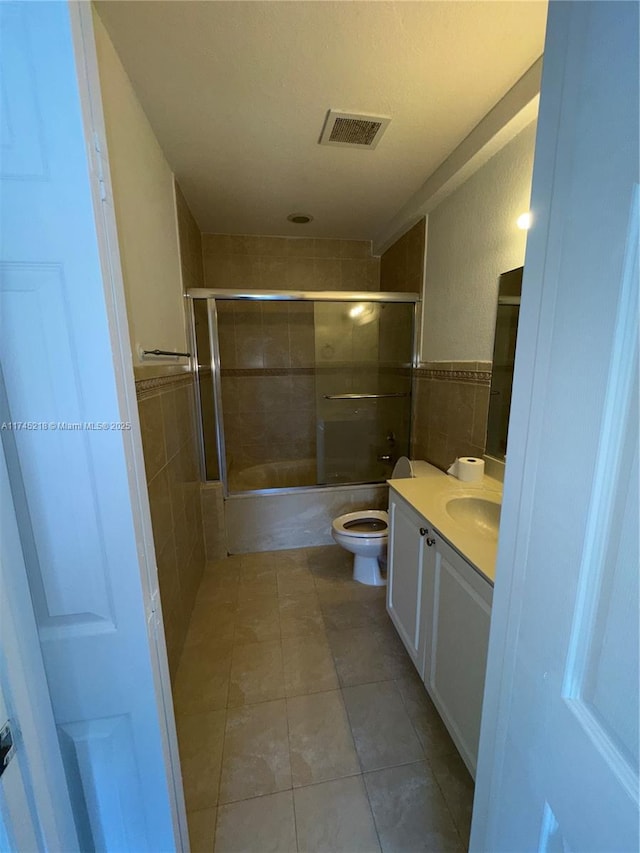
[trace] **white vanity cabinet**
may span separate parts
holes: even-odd
[[[387,609],[431,697],[471,774],[475,777],[488,644],[493,587],[406,501],[390,490],[390,538],[389,543]]]
[[[435,542],[432,532],[423,518],[405,501],[391,491],[389,507],[389,529],[387,592],[387,611],[420,675],[424,678],[425,652],[430,621],[422,611],[425,592],[425,579],[433,575],[435,564]]]
[[[426,644],[424,669],[421,674],[430,695],[470,772],[475,779],[488,646],[493,588],[463,557],[437,534],[433,570],[426,576],[426,595],[430,626]]]

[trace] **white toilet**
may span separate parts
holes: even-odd
[[[332,536],[337,543],[355,555],[353,577],[359,583],[376,586],[385,585],[386,581],[381,572],[380,565],[385,565],[388,539],[388,512],[380,510],[363,510],[338,516],[332,523]],[[408,478],[426,475],[435,469],[427,463],[419,460],[410,460],[406,457],[401,457],[395,465],[390,479]]]

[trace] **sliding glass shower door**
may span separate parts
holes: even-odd
[[[206,315],[210,342],[206,347],[197,336],[199,365],[210,359],[210,369],[201,370],[201,385],[213,376],[212,392],[201,393],[203,435],[207,473],[214,468],[214,449],[222,456],[220,470],[230,493],[272,489],[377,482],[387,479],[398,456],[408,454],[409,445],[415,302],[381,301],[378,295],[372,301],[292,299],[193,298],[199,330]],[[217,389],[217,417],[206,415],[207,398],[215,401]]]
[[[397,457],[408,453],[410,412],[413,306],[399,303],[351,303],[327,302],[314,305],[316,426],[317,446],[317,483],[334,484],[381,481],[387,478]]]

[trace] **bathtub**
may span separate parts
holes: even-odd
[[[302,459],[265,463],[249,467],[236,472],[232,470],[229,473],[229,488],[231,492],[245,491],[278,488],[292,488],[317,485],[317,472],[315,459]]]
[[[229,496],[224,499],[225,526],[229,553],[236,554],[332,544],[331,523],[334,518],[347,512],[365,509],[387,509],[389,487],[383,483],[351,485],[328,484],[309,489],[317,484],[316,459],[301,459],[259,464],[236,471],[231,468],[229,472]],[[282,491],[260,494],[258,490],[277,489]]]
[[[387,509],[389,487],[385,484],[364,485],[351,486],[326,486],[302,489],[284,489],[271,493],[252,493],[232,494],[224,500],[225,527],[229,553],[235,554],[334,544],[331,532],[332,520],[343,513],[367,509]]]

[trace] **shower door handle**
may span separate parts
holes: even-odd
[[[325,394],[323,399],[332,400],[345,400],[368,399],[391,398],[404,398],[409,396],[409,394],[405,392],[401,393],[352,394]]]

